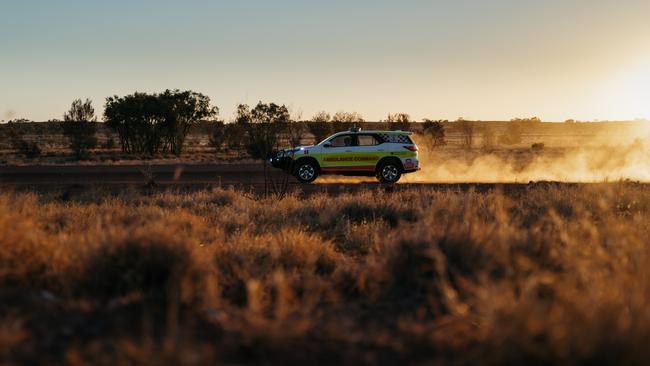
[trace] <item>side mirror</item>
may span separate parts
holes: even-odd
[[[325,143],[323,146],[323,147],[328,148],[332,147],[331,143]]]

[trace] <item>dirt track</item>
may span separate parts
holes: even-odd
[[[159,185],[180,184],[249,184],[259,181],[264,182],[264,173],[261,165],[253,164],[238,165],[234,164],[223,164],[221,165],[101,165],[51,166],[13,166],[0,168],[0,183],[4,184],[29,185],[56,184],[86,184],[129,185],[146,184],[151,178]],[[275,177],[281,177],[281,172],[269,167],[269,171]]]
[[[260,192],[268,188],[265,184],[264,168],[259,164],[222,164],[220,165],[132,165],[20,166],[0,167],[0,189],[5,190],[9,189],[46,191],[53,189],[67,189],[71,188],[81,190],[93,187],[105,187],[112,190],[119,190],[125,187],[148,187],[194,189],[213,186],[232,187],[243,190]],[[302,185],[290,177],[288,181],[290,190],[296,190],[304,192],[336,192],[387,187],[376,183],[358,183],[352,178],[343,178],[334,182],[327,178],[322,179],[319,184]],[[479,191],[498,189],[506,191],[517,191],[529,188],[532,184],[518,183],[401,183],[387,189],[410,189],[416,187],[429,187],[439,189],[465,190],[472,189]],[[276,182],[281,182],[284,176],[283,172],[269,167],[269,177]],[[572,183],[560,183],[544,182],[533,185],[576,185]]]

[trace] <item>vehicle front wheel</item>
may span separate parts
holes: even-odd
[[[295,171],[295,175],[299,182],[304,183],[311,183],[317,178],[318,174],[318,170],[316,165],[311,161],[305,161],[303,162],[299,162],[296,167]]]
[[[396,183],[401,177],[401,169],[397,162],[391,160],[381,163],[377,170],[377,176],[378,180],[382,183]]]

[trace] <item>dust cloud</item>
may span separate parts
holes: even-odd
[[[446,154],[431,154],[421,155],[421,162],[423,169],[417,173],[404,176],[403,182],[483,182],[487,183],[498,182],[558,181],[567,182],[599,182],[626,179],[642,181],[650,181],[650,150],[644,145],[627,147],[595,149],[591,148],[565,152],[560,155],[540,153],[529,158],[522,162],[516,158],[506,157],[495,154],[488,154],[469,159],[450,156]]]
[[[529,147],[516,149],[500,148],[490,152],[475,149],[471,152],[460,148],[451,148],[431,150],[425,145],[420,154],[422,170],[418,173],[405,175],[401,182],[428,182],[455,183],[464,182],[505,183],[516,182],[525,183],[533,181],[582,182],[597,182],[626,180],[641,181],[645,182],[650,181],[650,139],[646,130],[640,130],[623,137],[614,137],[603,135],[590,137],[588,141],[580,141],[579,146],[565,147],[545,147],[536,151]]]

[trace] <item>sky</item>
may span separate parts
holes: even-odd
[[[536,116],[548,121],[650,118],[650,0],[392,0],[241,0],[235,1],[171,0],[0,0],[0,120],[23,118],[42,121],[61,117],[75,98],[91,98],[99,115],[106,97],[140,92],[158,92],[167,89],[188,89],[207,94],[221,111],[221,119],[230,120],[237,103],[275,102],[287,105],[296,117],[308,119],[318,111],[357,111],[367,120],[381,120],[389,113],[408,113],[414,118],[496,120]]]

